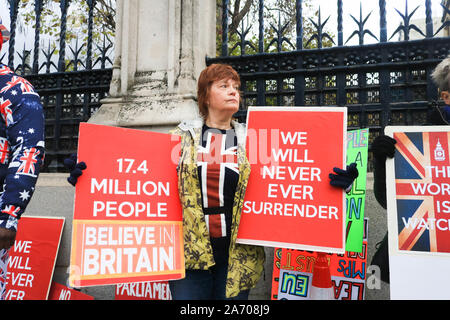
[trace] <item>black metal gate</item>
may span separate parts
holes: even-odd
[[[346,46],[343,38],[343,0],[337,0],[337,46],[323,48],[323,40],[335,40],[326,33],[324,27],[326,20],[321,19],[320,9],[315,21],[311,19],[316,30],[305,39],[302,24],[302,0],[296,0],[296,43],[294,47],[282,33],[285,26],[279,21],[278,26],[273,26],[275,38],[268,41],[264,33],[264,0],[259,0],[258,38],[253,45],[247,38],[248,30],[241,28],[235,35],[236,45],[230,44],[229,23],[229,0],[222,0],[222,37],[221,56],[207,59],[207,64],[218,63],[226,63],[231,65],[239,72],[242,81],[243,105],[237,116],[241,121],[245,121],[247,106],[337,106],[348,107],[348,129],[370,128],[370,142],[388,125],[420,125],[426,122],[430,105],[438,100],[437,90],[431,79],[431,73],[437,63],[450,54],[450,37],[435,37],[436,32],[449,28],[450,19],[449,2],[442,6],[443,14],[439,28],[433,29],[431,6],[431,0],[425,0],[425,31],[411,23],[411,17],[424,6],[420,6],[409,13],[407,0],[404,13],[398,10],[403,22],[389,38],[403,34],[403,41],[389,42],[386,26],[386,0],[378,0],[379,14],[379,39],[365,26],[367,16],[353,17],[358,27],[351,35],[359,37],[359,44],[355,46]],[[377,39],[376,43],[364,44],[364,35],[369,35]],[[316,49],[304,49],[304,39],[307,43],[316,42]],[[420,34],[421,40],[410,40],[410,31]],[[276,52],[268,52],[268,43],[277,45]],[[288,48],[293,46],[292,50],[282,52],[283,44]],[[240,49],[240,55],[231,56],[229,52],[235,52]],[[245,51],[252,49],[257,53],[249,54]],[[365,0],[361,6],[367,5]],[[330,5],[336,2],[329,1]]]
[[[449,1],[442,1],[443,13],[440,25],[433,28],[431,0],[424,0],[421,6],[408,12],[408,0],[405,0],[405,10],[398,10],[403,22],[392,34],[388,34],[386,26],[386,0],[378,0],[379,22],[379,32],[368,30],[366,24],[368,16],[353,17],[357,27],[351,36],[359,39],[359,45],[348,46],[344,43],[343,0],[327,1],[337,5],[337,23],[336,36],[327,34],[325,26],[329,19],[322,19],[320,13],[315,17],[309,17],[315,30],[307,36],[302,23],[304,0],[291,0],[295,5],[295,39],[291,42],[285,35],[286,23],[270,24],[273,37],[265,33],[264,6],[269,0],[252,0],[258,7],[258,33],[256,39],[250,39],[248,29],[242,27],[234,33],[228,33],[230,22],[229,12],[230,0],[219,0],[217,5],[222,7],[222,30],[219,57],[206,57],[207,65],[216,62],[230,63],[240,74],[242,79],[243,103],[237,117],[244,122],[248,105],[348,106],[348,129],[370,128],[370,141],[383,130],[386,125],[419,125],[425,123],[430,105],[438,99],[437,90],[430,78],[431,72],[437,63],[450,53],[450,37],[435,37],[438,31],[449,28],[450,20]],[[28,49],[25,45],[20,55],[16,47],[16,24],[19,13],[20,0],[8,0],[11,37],[8,51],[0,59],[31,82],[41,96],[46,116],[46,158],[44,171],[51,172],[64,170],[61,161],[69,154],[76,151],[79,122],[87,120],[100,105],[100,100],[107,96],[112,75],[111,60],[112,46],[108,41],[94,45],[92,36],[94,10],[97,0],[82,0],[88,5],[88,33],[87,42],[83,44],[66,44],[67,19],[68,9],[75,2],[67,0],[59,0],[60,30],[58,46],[41,48],[40,33],[44,0],[33,1],[36,20],[33,48]],[[423,30],[411,22],[418,10],[424,10],[426,14]],[[364,44],[365,35],[378,39],[376,43]],[[390,42],[391,37],[403,34],[403,41]],[[411,40],[410,34],[413,30],[422,37],[417,40]],[[315,43],[315,49],[306,48],[305,43]],[[330,47],[324,47],[324,40],[336,44]],[[366,6],[369,1],[363,1],[361,6]],[[87,51],[85,55],[81,54],[83,48]]]
[[[97,44],[93,42],[93,17],[96,0],[84,0],[88,8],[87,21],[87,42],[83,44],[76,43],[68,44],[66,40],[68,9],[75,3],[68,0],[60,0],[58,8],[60,12],[59,35],[59,43],[53,47],[49,44],[45,48],[41,48],[41,42],[40,31],[44,0],[34,0],[35,28],[33,48],[28,48],[29,44],[25,42],[22,51],[16,50],[17,30],[17,19],[20,14],[19,10],[20,0],[8,0],[11,38],[8,44],[8,51],[0,57],[1,61],[30,81],[41,98],[45,113],[45,132],[46,154],[43,172],[55,172],[64,170],[63,159],[77,150],[78,134],[79,123],[88,119],[101,105],[100,100],[107,96],[112,75],[112,62],[110,56],[113,52],[111,43],[105,39],[103,43]],[[3,21],[7,17],[2,11]]]

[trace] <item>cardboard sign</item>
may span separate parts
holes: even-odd
[[[64,223],[64,218],[27,216],[21,218],[19,224],[15,242],[9,251],[8,274],[6,289],[6,300],[46,300],[48,296],[52,279]]]
[[[359,175],[358,176],[353,183],[351,191],[346,194],[346,207],[347,211],[346,220],[346,245],[345,247],[347,252],[362,252],[363,248],[364,220],[365,197],[366,191],[367,162],[368,156],[368,147],[369,129],[361,129],[347,132],[347,166],[351,163],[356,163]]]
[[[184,255],[182,231],[182,212],[178,194],[176,166],[179,154],[179,137],[168,134],[80,123],[78,160],[86,162],[87,168],[79,179],[76,188],[72,237],[70,285],[74,287],[176,279],[184,278]]]
[[[94,300],[94,297],[91,296],[63,285],[56,282],[53,282],[51,287],[49,296],[48,300]]]
[[[388,181],[394,181],[395,185],[392,190],[394,197],[392,203],[388,202],[388,208],[392,214],[396,214],[395,220],[398,226],[396,233],[396,250],[426,253],[441,253],[446,254],[450,253],[450,224],[449,220],[450,208],[450,182],[449,127],[444,127],[443,131],[431,131],[438,127],[427,127],[417,128],[417,131],[399,131],[391,126],[386,132],[393,132],[393,137],[396,141],[396,152],[390,172],[394,169],[394,177]]]
[[[148,282],[138,283],[120,284],[116,285],[115,300],[172,300],[171,294],[168,281],[162,281],[160,282]]]
[[[291,249],[277,248],[275,250],[271,300],[309,300],[313,276],[314,264],[317,256],[317,252],[306,251],[302,251]],[[344,254],[328,254],[327,258],[329,262],[332,283],[336,300],[364,300],[367,262],[367,217],[364,221],[364,237],[362,253],[348,252]]]
[[[252,168],[244,200],[241,220],[237,237],[239,243],[340,253],[344,253],[345,243],[345,194],[342,189],[330,185],[328,175],[334,167],[344,168],[346,163],[345,144],[347,139],[346,128],[346,108],[258,107],[250,107],[247,119],[247,154]]]
[[[385,127],[385,133],[397,140],[395,157],[386,161],[387,202],[390,268],[390,287],[392,299],[450,299],[448,288],[450,284],[448,273],[450,266],[450,132],[449,126],[433,126],[413,127]]]

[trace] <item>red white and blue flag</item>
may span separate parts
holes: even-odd
[[[227,138],[227,133],[215,132],[213,128],[212,131],[206,131],[203,136],[202,143],[198,149],[197,162],[202,192],[203,207],[205,212],[205,220],[210,236],[214,238],[220,238],[228,236],[227,229],[230,229],[231,214],[227,217],[224,207],[232,207],[234,191],[230,194],[229,189],[234,189],[229,187],[232,179],[237,181],[239,174],[237,159],[237,147],[235,137],[230,138],[230,132]]]
[[[22,174],[34,176],[36,167],[35,167],[38,162],[38,156],[41,152],[36,148],[29,148],[31,149],[27,149],[23,152],[23,156],[19,158],[20,162],[20,165],[17,171],[17,174]]]
[[[6,163],[10,152],[9,143],[7,139],[2,137],[0,137],[0,164],[2,164]]]
[[[3,93],[7,91],[12,89],[14,87],[18,86],[18,87],[24,95],[25,94],[32,94],[37,95],[29,81],[21,77],[15,75],[11,77],[10,81],[7,81],[5,85],[0,89],[0,93]]]
[[[394,132],[394,138],[396,142],[396,153],[394,158],[398,237],[398,250],[420,252],[437,252],[450,253],[450,156],[449,152],[450,132]]]
[[[1,96],[0,98],[0,111],[1,115],[5,122],[6,126],[7,126],[14,123],[11,107],[12,107],[12,105],[11,101],[7,99],[5,101]]]
[[[28,80],[17,75],[7,66],[0,63],[0,179],[1,183],[0,188],[0,228],[16,229],[18,220],[26,208],[34,191],[36,182],[43,160],[45,149],[44,133],[45,123],[43,108],[39,97]]]

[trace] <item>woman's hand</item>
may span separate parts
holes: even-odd
[[[379,159],[384,161],[387,157],[392,158],[394,157],[395,153],[395,145],[397,141],[394,139],[386,135],[378,135],[371,144],[370,151],[372,151],[375,158]]]
[[[83,171],[81,170],[85,170],[87,167],[85,163],[86,162],[81,162],[77,163],[77,154],[71,154],[69,158],[64,159],[64,163],[63,161],[65,167],[70,170],[70,174],[68,178],[67,179],[68,182],[74,186],[76,185],[78,178],[82,175]]]
[[[351,164],[347,166],[346,170],[341,169],[336,167],[332,170],[337,174],[334,174],[330,173],[329,176],[330,180],[330,184],[333,186],[339,187],[343,189],[348,193],[351,189],[353,182],[358,176],[359,175],[356,163],[351,163]]]

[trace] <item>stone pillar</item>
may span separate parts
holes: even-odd
[[[116,21],[115,57],[109,97],[103,100],[100,109],[89,119],[90,123],[127,127],[137,127],[150,130],[166,132],[183,120],[197,117],[198,113],[196,100],[197,78],[204,67],[206,56],[215,56],[216,43],[216,0],[117,0]]]

